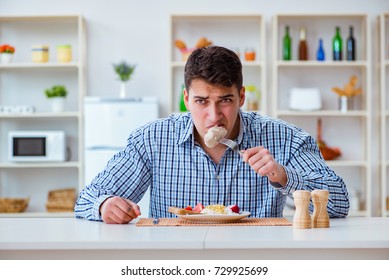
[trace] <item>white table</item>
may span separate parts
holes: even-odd
[[[0,218],[0,259],[389,259],[389,218],[361,218],[331,219],[331,228],[321,229],[295,229],[291,226],[193,227],[136,227],[135,222],[125,225],[109,225],[99,222],[94,222],[72,218]]]

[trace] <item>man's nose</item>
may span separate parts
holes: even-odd
[[[209,119],[213,122],[215,122],[219,120],[221,115],[220,110],[220,108],[216,105],[218,104],[211,104],[208,109],[208,113]]]

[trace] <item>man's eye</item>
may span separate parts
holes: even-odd
[[[227,103],[232,102],[232,99],[228,98],[224,99],[222,99],[223,104],[224,103]]]
[[[203,99],[197,99],[195,102],[199,104],[204,104],[205,102],[205,100]]]

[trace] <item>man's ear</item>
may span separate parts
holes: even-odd
[[[184,97],[184,102],[187,109],[189,112],[189,106],[190,108],[189,103],[189,94],[186,88],[185,87],[183,91]]]
[[[243,85],[239,93],[239,107],[242,107],[244,105],[245,99],[245,88]]]

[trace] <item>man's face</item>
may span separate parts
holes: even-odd
[[[191,113],[196,130],[201,139],[198,139],[202,144],[204,136],[210,128],[216,125],[219,126],[223,126],[227,131],[227,138],[237,137],[239,129],[239,121],[238,116],[239,108],[244,104],[245,94],[245,90],[243,86],[240,92],[234,87],[213,86],[199,79],[193,80],[188,95],[187,88],[184,92],[184,97],[185,105]]]

